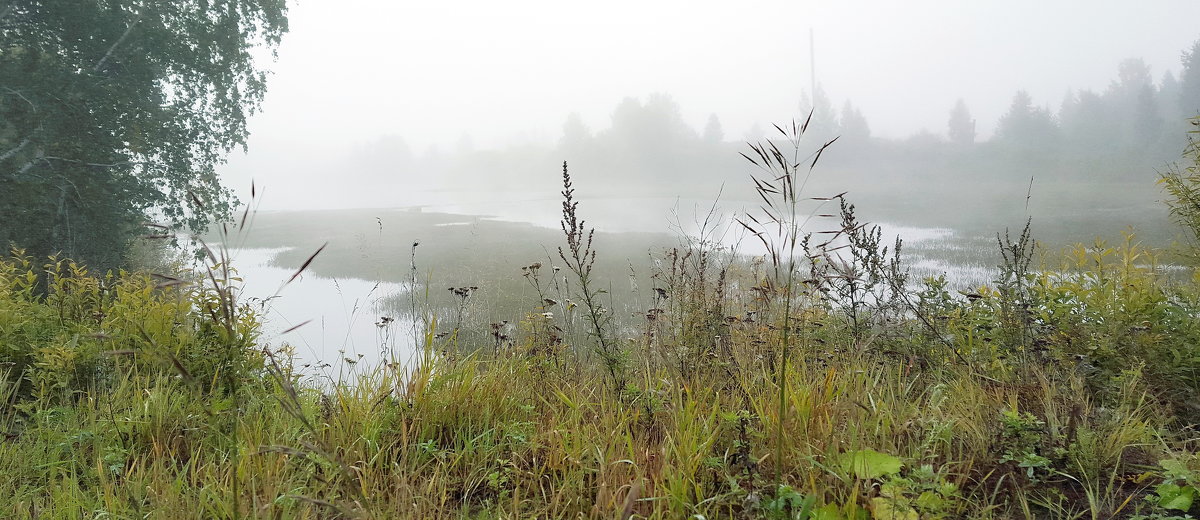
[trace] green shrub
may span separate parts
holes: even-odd
[[[1086,379],[1092,396],[1108,404],[1118,393],[1124,374],[1131,368],[1140,369],[1150,392],[1157,401],[1173,405],[1173,411],[1186,421],[1199,417],[1193,403],[1200,391],[1200,342],[1200,300],[1193,287],[1174,284],[1164,276],[1155,253],[1141,246],[1132,233],[1126,233],[1123,243],[1113,246],[1099,240],[1090,247],[1079,245],[1063,254],[1063,263],[1056,268],[1045,267],[1025,274],[1020,296],[983,286],[955,309],[940,301],[938,311],[949,318],[948,329],[954,337],[953,344],[976,368],[994,377],[1008,377],[1032,364],[1052,363]]]
[[[72,261],[53,258],[40,269],[20,251],[15,251],[10,259],[0,259],[0,362],[17,399],[37,397],[67,398],[95,388],[110,386],[130,372],[161,373],[181,378],[207,391],[226,390],[257,379],[263,365],[262,355],[254,348],[259,318],[246,307],[235,308],[224,285],[206,287],[173,279],[157,282],[148,275],[122,272],[97,276]]]
[[[1188,144],[1183,153],[1184,164],[1171,167],[1159,180],[1169,197],[1165,201],[1169,208],[1172,216],[1192,237],[1191,249],[1192,257],[1196,256],[1197,249],[1200,245],[1200,138],[1200,116],[1191,120],[1191,124],[1197,128],[1189,132]]]

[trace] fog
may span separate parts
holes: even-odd
[[[959,98],[968,104],[981,141],[990,137],[1017,90],[1028,91],[1035,105],[1056,111],[1071,88],[1102,92],[1116,77],[1118,63],[1127,58],[1142,58],[1154,80],[1180,71],[1180,56],[1200,35],[1193,22],[1200,18],[1200,3],[1182,0],[1147,3],[1089,2],[1086,9],[1073,2],[933,2],[871,3],[757,2],[736,5],[712,2],[615,2],[585,6],[559,2],[448,2],[410,3],[364,0],[298,2],[290,10],[291,31],[282,44],[261,112],[252,120],[248,154],[235,154],[222,172],[227,184],[246,192],[252,179],[269,190],[262,207],[295,209],[392,205],[377,189],[351,182],[332,185],[322,180],[351,177],[364,166],[381,173],[356,179],[397,181],[406,193],[428,185],[443,185],[432,170],[414,171],[401,164],[405,158],[553,145],[562,140],[564,123],[572,113],[592,133],[607,130],[621,101],[666,94],[678,107],[680,120],[700,134],[711,116],[718,117],[725,142],[759,138],[771,124],[796,118],[807,108],[813,68],[820,88],[839,111],[848,100],[866,118],[874,138],[899,139],[924,131],[944,136],[949,112]],[[545,161],[545,179],[554,180],[556,162],[579,158],[556,156]],[[424,202],[418,198],[392,193],[399,206]],[[810,63],[810,33],[816,64]]]
[[[321,327],[301,334],[302,356],[316,366],[383,353],[381,330],[395,346],[414,344],[421,304],[430,306],[470,344],[491,345],[498,327],[518,323],[536,300],[528,266],[559,264],[562,163],[568,161],[581,217],[597,229],[597,277],[622,294],[612,302],[620,318],[641,317],[678,244],[688,251],[707,217],[706,237],[750,257],[765,252],[731,220],[759,210],[748,143],[767,139],[791,153],[773,124],[810,123],[796,151],[803,158],[835,138],[803,187],[807,197],[845,193],[857,216],[904,240],[904,264],[914,281],[943,276],[951,289],[972,290],[996,278],[998,234],[1017,233],[1029,221],[1043,252],[1133,233],[1144,244],[1166,248],[1178,237],[1155,181],[1186,144],[1187,119],[1200,111],[1200,3],[1056,2],[751,3],[615,2],[584,6],[558,2],[409,3],[351,0],[295,3],[262,109],[251,121],[247,153],[235,153],[221,172],[226,183],[259,209],[247,234],[233,240],[250,258],[238,261],[251,277],[285,278],[321,246],[296,309],[271,315],[277,329],[319,315]],[[832,217],[806,221],[806,233],[837,226],[836,202],[802,211]],[[410,325],[378,328],[382,316],[398,317]]]
[[[47,511],[170,517],[627,518],[1200,518],[1200,192],[1200,0],[617,0],[586,2],[555,0],[0,0],[0,247],[0,509],[21,518]]]
[[[1044,251],[1132,231],[1149,245],[1166,246],[1176,237],[1155,180],[1186,144],[1187,119],[1200,111],[1200,2],[1124,3],[970,2],[839,3],[761,2],[744,5],[692,2],[615,3],[578,7],[562,2],[419,4],[356,0],[297,3],[261,110],[251,122],[248,152],[233,155],[221,175],[248,202],[253,182],[258,215],[236,248],[272,248],[272,265],[295,270],[322,244],[329,245],[309,268],[316,276],[391,282],[405,289],[369,310],[355,302],[347,313],[402,313],[421,297],[461,318],[468,301],[443,292],[446,287],[480,287],[466,312],[478,324],[518,322],[531,289],[518,267],[557,261],[562,163],[568,161],[582,218],[598,230],[599,276],[611,283],[630,284],[633,300],[641,299],[667,248],[715,216],[709,236],[746,254],[761,254],[729,218],[757,210],[747,143],[769,139],[787,150],[773,124],[810,122],[797,152],[803,158],[834,138],[803,188],[809,197],[847,193],[859,216],[906,240],[905,261],[915,280],[945,274],[954,288],[974,288],[995,276],[997,233],[1019,230],[1029,218]],[[833,216],[837,207],[803,210]],[[347,298],[340,288],[327,301]]]

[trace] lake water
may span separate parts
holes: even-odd
[[[479,285],[492,290],[494,299],[478,306],[495,306],[497,300],[537,300],[523,290],[518,268],[540,258],[552,263],[562,232],[558,230],[561,207],[556,199],[433,204],[416,208],[276,213],[258,215],[260,229],[252,229],[248,245],[234,252],[233,264],[245,281],[241,299],[263,309],[266,324],[264,337],[271,345],[291,344],[299,369],[323,379],[337,381],[383,362],[405,365],[412,360],[423,333],[411,314],[399,311],[412,296],[408,290],[410,243],[419,238],[424,240],[418,261],[424,269],[443,275],[420,284],[416,292],[441,294],[449,286]],[[670,245],[671,238],[707,229],[712,239],[745,255],[762,255],[764,246],[730,223],[730,217],[743,212],[742,205],[664,198],[581,200],[581,212],[610,237],[601,254],[633,265],[646,259],[646,244]],[[883,243],[890,246],[898,235],[904,241],[903,258],[916,282],[927,276],[945,275],[953,288],[968,289],[992,279],[995,269],[982,249],[995,247],[994,237],[963,236],[951,228],[919,227],[882,223]],[[467,308],[479,328],[486,328],[488,322],[519,321],[520,312]],[[326,240],[330,245],[297,280],[280,288],[319,244]],[[502,290],[484,285],[506,276],[511,279]],[[629,251],[613,250],[612,243],[637,242]],[[507,256],[498,253],[506,243],[518,251]],[[704,226],[705,217],[722,224]],[[293,332],[281,332],[307,321]],[[445,250],[423,250],[445,245]]]
[[[285,248],[234,249],[231,262],[243,280],[239,299],[262,313],[264,320],[263,337],[270,346],[277,347],[286,343],[293,348],[296,364],[303,372],[334,381],[344,380],[356,373],[383,362],[407,364],[415,353],[416,331],[412,320],[386,312],[382,303],[388,297],[402,291],[400,284],[352,278],[327,278],[305,273],[285,285],[297,269],[273,266],[270,261]]]
[[[599,230],[614,232],[665,232],[697,236],[702,230],[713,234],[719,242],[745,255],[761,255],[767,252],[765,246],[730,220],[759,206],[756,201],[720,200],[715,201],[690,198],[649,196],[634,198],[612,197],[585,198],[580,205],[585,215],[599,215],[588,222]],[[965,289],[989,282],[995,277],[997,260],[988,257],[997,251],[995,237],[991,235],[969,234],[946,227],[924,227],[880,222],[884,244],[891,246],[897,237],[902,238],[904,258],[915,281],[932,276],[944,275],[953,287]],[[423,206],[427,211],[484,216],[498,220],[528,223],[559,230],[561,215],[559,194],[543,194],[518,198],[500,198],[492,196],[463,196]],[[827,202],[822,205],[804,208],[809,213],[837,213],[835,202]],[[805,227],[806,231],[821,231],[822,220],[809,218]],[[470,225],[469,220],[440,225]],[[837,220],[833,219],[824,227],[837,227]]]

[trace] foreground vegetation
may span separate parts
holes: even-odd
[[[237,275],[209,249],[207,267],[195,275],[93,274],[68,261],[38,262],[18,251],[0,263],[0,433],[0,515],[15,518],[453,518],[778,518],[825,519],[1052,518],[1190,518],[1200,481],[1196,433],[1200,359],[1200,284],[1168,277],[1132,234],[1121,244],[1080,246],[1060,255],[1038,254],[1028,232],[1001,237],[998,279],[974,292],[952,293],[943,279],[908,280],[897,244],[881,244],[879,230],[857,222],[853,207],[837,196],[818,201],[842,206],[836,214],[798,212],[805,161],[788,160],[774,145],[761,145],[752,154],[765,174],[755,181],[767,205],[740,223],[767,246],[767,257],[747,258],[723,253],[701,236],[662,253],[654,275],[654,304],[633,324],[614,321],[592,267],[598,252],[583,222],[564,165],[563,246],[554,265],[532,264],[520,269],[537,296],[518,325],[475,335],[431,321],[419,361],[378,367],[348,384],[320,385],[293,371],[286,349],[266,348],[254,309],[237,301]],[[798,230],[805,215],[832,219],[831,242]],[[783,134],[799,139],[804,127],[795,126]],[[1173,177],[1186,189],[1189,170]]]
[[[629,341],[623,387],[613,388],[610,372],[558,341],[543,309],[532,309],[521,337],[498,353],[436,354],[452,345],[430,338],[426,355],[409,374],[384,368],[349,387],[305,387],[269,354],[254,348],[256,320],[245,306],[228,315],[228,292],[135,275],[95,278],[69,264],[53,263],[47,275],[23,258],[2,263],[0,321],[7,372],[0,452],[0,501],[6,517],[377,517],[584,517],[955,518],[1181,516],[1190,506],[1200,472],[1191,431],[1199,330],[1193,317],[1198,303],[1190,288],[1164,287],[1133,244],[1081,251],[1079,270],[1030,277],[1031,317],[1018,325],[1005,310],[1012,297],[997,289],[959,300],[928,284],[919,304],[937,314],[937,336],[922,323],[903,323],[857,335],[844,313],[816,305],[801,309],[782,416],[776,400],[781,330],[744,309],[764,304],[758,289],[734,290],[731,281],[748,274],[735,265],[707,276],[692,263],[679,271],[678,301],[652,313],[643,336]],[[1033,343],[1022,344],[1022,329],[1036,334]],[[36,291],[38,282],[50,284],[45,298]]]

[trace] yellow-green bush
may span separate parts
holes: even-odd
[[[72,261],[53,258],[41,267],[20,251],[14,251],[11,258],[0,260],[0,361],[10,381],[18,385],[17,397],[52,396],[64,398],[100,385],[107,385],[129,372],[170,373],[207,390],[226,389],[254,378],[262,367],[262,357],[253,345],[258,329],[257,317],[245,307],[237,306],[229,289],[217,278],[206,286],[172,278],[157,282],[150,275],[121,272],[97,276]]]
[[[1159,403],[1173,405],[1173,411],[1186,421],[1199,417],[1193,404],[1200,391],[1200,305],[1194,286],[1170,281],[1158,264],[1155,253],[1139,245],[1132,234],[1127,234],[1122,244],[1112,245],[1099,241],[1090,246],[1079,245],[1065,252],[1060,266],[1046,266],[1025,276],[1023,282],[1026,297],[1016,303],[1002,292],[988,287],[979,288],[978,296],[951,306],[949,328],[955,335],[954,344],[976,367],[996,377],[1005,377],[1028,363],[1052,363],[1087,380],[1089,393],[1103,401],[1113,397],[1123,374],[1133,368],[1144,374],[1147,387]],[[1006,317],[1003,310],[1005,305],[1017,310]]]

